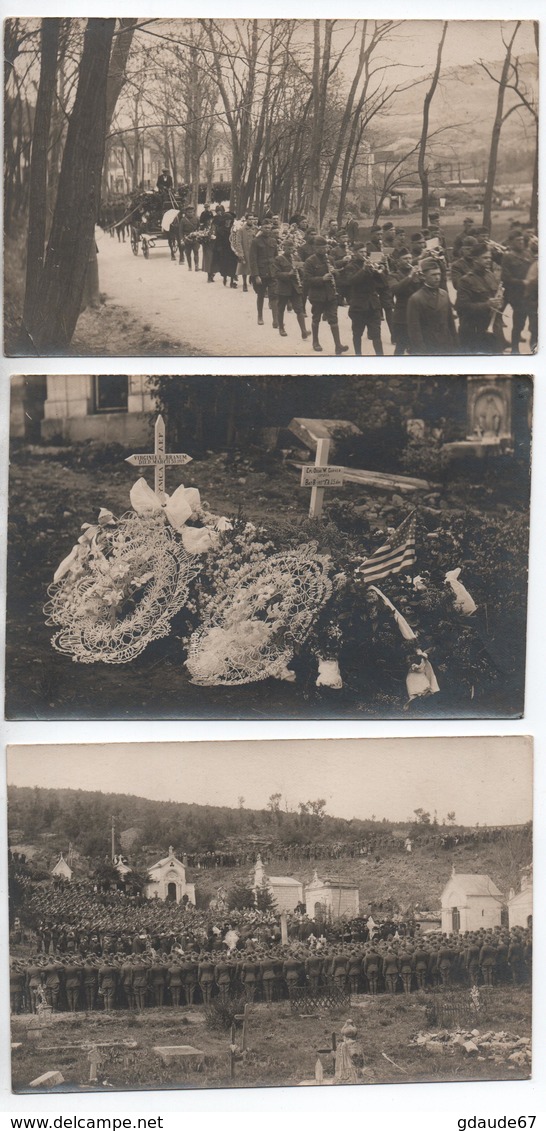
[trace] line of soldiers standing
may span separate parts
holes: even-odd
[[[95,1010],[101,1006],[106,1013],[116,1008],[142,1011],[146,1007],[209,1005],[214,996],[225,1002],[230,996],[244,995],[248,1002],[289,999],[298,988],[308,988],[313,994],[330,985],[353,994],[405,993],[441,986],[513,983],[517,985],[532,979],[532,945],[530,929],[516,928],[510,931],[488,930],[448,936],[436,934],[410,940],[375,940],[364,944],[334,945],[313,937],[305,947],[300,943],[264,947],[249,939],[243,952],[182,951],[178,946],[168,954],[150,950],[137,954],[68,955],[64,957],[34,955],[27,959],[12,959],[10,974],[11,1007],[13,1012],[36,1012],[43,995],[52,1010]]]

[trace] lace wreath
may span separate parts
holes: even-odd
[[[294,680],[296,676],[287,666],[294,654],[294,644],[304,640],[318,609],[331,596],[332,584],[328,576],[329,558],[317,555],[315,543],[304,548],[275,554],[263,562],[243,566],[233,571],[223,594],[214,593],[208,600],[202,626],[191,636],[186,664],[194,684],[205,686],[245,684],[271,678]]]
[[[44,609],[47,619],[46,623],[61,628],[52,638],[52,645],[60,652],[71,655],[74,662],[89,663],[100,661],[113,664],[127,663],[143,652],[151,641],[168,635],[172,617],[186,604],[190,580],[199,572],[193,560],[186,552],[175,532],[166,522],[162,512],[140,515],[131,511],[117,520],[108,512],[101,512],[98,526],[89,527],[57,572],[58,577],[48,590],[49,600]]]

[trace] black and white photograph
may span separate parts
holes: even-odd
[[[538,20],[167,19],[57,17],[5,20],[5,351],[10,356],[276,357],[533,354],[538,346]]]
[[[524,707],[532,398],[533,378],[509,376],[224,377],[208,376],[38,375],[12,378],[7,603],[6,713],[9,719],[314,719],[519,718]]]
[[[531,1074],[532,888],[532,739],[521,736],[496,737],[14,746],[8,748],[9,895],[12,1086],[15,1092],[48,1092],[321,1086],[524,1080]]]

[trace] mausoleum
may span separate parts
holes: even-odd
[[[310,884],[306,885],[305,898],[306,912],[309,917],[315,919],[319,918],[336,919],[344,916],[351,917],[357,916],[359,912],[359,893],[358,886],[354,883],[328,879],[320,880],[316,871]]]
[[[485,874],[457,874],[454,868],[452,874],[442,893],[441,900],[441,928],[443,933],[455,933],[478,930],[482,928],[494,928],[500,926],[503,901],[503,896],[491,878]]]
[[[156,898],[178,903],[186,896],[189,902],[195,905],[195,885],[186,881],[186,866],[174,855],[174,848],[170,845],[168,856],[159,860],[148,869],[148,878],[142,892],[146,898],[152,899]]]

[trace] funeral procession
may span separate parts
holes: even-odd
[[[312,356],[530,354],[537,349],[538,255],[538,26],[529,21],[188,20],[81,19],[7,20],[6,33],[8,117],[5,137],[6,343],[10,355]]]

